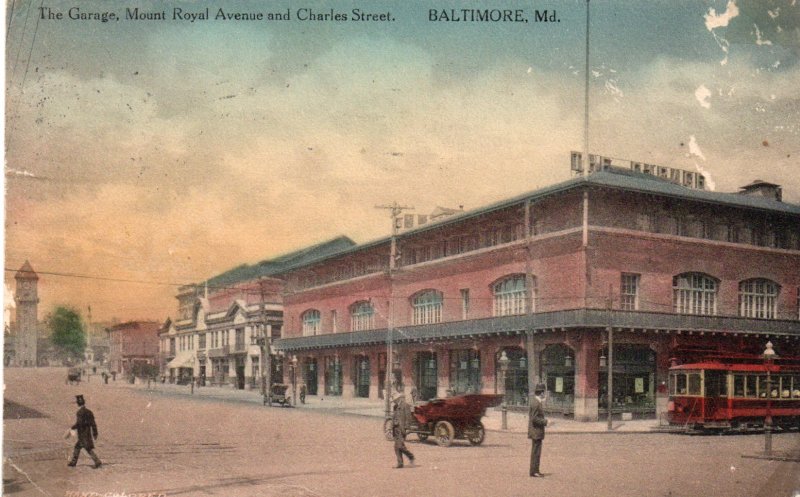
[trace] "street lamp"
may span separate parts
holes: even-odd
[[[771,383],[771,368],[773,360],[778,357],[774,350],[771,341],[767,341],[766,348],[763,353],[763,357],[767,373],[766,386],[766,395],[767,399],[766,408],[766,413],[764,425],[765,439],[765,455],[770,456],[772,452],[772,426],[771,403],[772,392]]]
[[[501,406],[502,418],[502,429],[507,431],[507,413],[506,390],[506,376],[510,360],[507,356],[504,349],[499,360],[502,380],[501,379],[503,394],[503,401]]]
[[[297,403],[297,390],[296,373],[296,369],[298,361],[297,356],[293,354],[290,364],[291,364],[292,374],[293,401],[292,405],[296,407]]]
[[[195,357],[193,355],[190,359],[190,363],[192,371],[191,377],[190,380],[190,389],[192,396],[194,392],[195,375],[194,374]]]

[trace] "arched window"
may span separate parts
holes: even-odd
[[[527,303],[526,279],[525,275],[514,275],[496,282],[492,287],[494,302],[493,310],[494,316],[500,316],[524,314],[527,310],[526,301]]]
[[[351,323],[351,330],[354,331],[368,330],[374,328],[373,320],[374,310],[371,303],[367,301],[361,301],[353,304],[350,309]]]
[[[429,324],[442,322],[442,311],[443,301],[442,294],[434,290],[428,290],[419,293],[412,299],[413,317],[413,324]]]
[[[779,289],[779,285],[771,280],[758,278],[741,281],[739,287],[739,315],[743,317],[770,319],[775,319],[777,314],[777,304]]]
[[[319,310],[311,309],[303,313],[302,318],[302,328],[304,336],[308,336],[317,335],[321,330],[321,314]]]
[[[718,284],[717,280],[707,275],[700,273],[684,273],[673,278],[673,300],[674,312],[682,314],[707,315],[715,315],[717,310],[716,301],[718,289]]]

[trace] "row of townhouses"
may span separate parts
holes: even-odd
[[[164,371],[172,381],[195,381],[238,388],[259,388],[265,381],[304,384],[309,395],[384,398],[387,381],[411,389],[423,400],[467,392],[504,393],[509,405],[526,405],[534,383],[547,384],[550,408],[583,420],[595,420],[611,411],[654,417],[666,411],[668,367],[710,353],[760,352],[770,340],[779,354],[800,356],[800,206],[782,202],[780,186],[757,180],[736,193],[709,192],[697,172],[687,184],[684,176],[641,169],[633,163],[624,169],[605,164],[591,173],[471,211],[451,210],[436,219],[397,230],[391,236],[360,245],[343,237],[251,266],[245,265],[178,292],[178,316],[165,324],[159,337]],[[613,376],[612,399],[605,389],[610,368]]]

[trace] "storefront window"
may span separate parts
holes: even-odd
[[[528,366],[527,355],[523,349],[516,347],[510,347],[498,352],[495,358],[495,363],[496,393],[505,393],[505,400],[508,405],[514,405],[523,406],[528,404]],[[505,385],[501,384],[503,376],[500,361],[503,350],[508,358],[508,366],[505,375]]]
[[[342,383],[343,379],[342,375],[341,362],[337,356],[329,356],[325,358],[325,391],[326,395],[340,396],[342,392]]]
[[[652,414],[655,410],[655,391],[656,359],[655,352],[646,345],[624,344],[614,346],[613,363],[613,406],[614,412],[628,412],[644,414]],[[701,386],[700,375],[696,372],[696,378],[692,379],[691,375],[679,373],[672,376],[670,388],[673,393],[680,395],[699,395]],[[599,380],[599,406],[601,410],[606,410],[608,406],[607,380],[608,370],[607,362],[600,361]],[[609,356],[607,348],[600,352],[605,359]],[[693,391],[698,393],[689,393]]]
[[[547,387],[548,395],[547,409],[564,412],[572,412],[574,408],[574,379],[575,375],[574,364],[574,354],[570,348],[562,344],[554,344],[546,347],[542,353],[541,358],[542,371],[541,376]]]
[[[480,362],[480,352],[474,349],[450,350],[450,393],[454,395],[469,393],[480,393],[481,387]]]

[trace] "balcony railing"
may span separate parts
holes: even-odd
[[[676,332],[693,332],[754,333],[776,335],[800,336],[800,321],[759,319],[725,316],[706,316],[636,311],[626,311],[583,308],[568,310],[519,315],[411,326],[401,326],[393,328],[392,339],[394,343],[415,342],[421,340],[437,340],[524,333],[528,331],[545,331],[582,328],[605,328],[611,325],[614,329],[631,330],[654,330]],[[373,345],[387,342],[387,328],[375,330],[286,338],[275,341],[275,345],[279,350],[290,351],[308,349]]]

